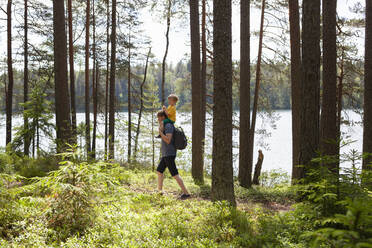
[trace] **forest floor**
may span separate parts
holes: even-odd
[[[211,182],[210,178],[206,176],[205,185],[199,186],[194,184],[190,173],[179,171],[192,196],[189,200],[179,200],[180,191],[175,180],[166,171],[164,183],[164,194],[160,195],[157,191],[157,174],[148,169],[132,167],[134,168],[121,168],[120,173],[114,172],[121,183],[97,189],[93,199],[87,200],[91,203],[84,205],[87,199],[85,194],[73,193],[79,195],[76,199],[78,204],[83,204],[75,209],[79,212],[72,212],[71,207],[77,205],[69,205],[71,194],[37,195],[21,198],[13,207],[21,217],[18,222],[14,222],[4,237],[0,237],[0,247],[183,247],[262,247],[267,243],[272,244],[276,247],[306,247],[298,244],[298,238],[293,241],[289,241],[288,234],[298,236],[298,228],[292,223],[298,221],[292,213],[296,213],[294,202],[294,191],[287,185],[272,187],[255,187],[249,190],[242,188],[236,184],[235,189],[237,208],[233,209],[227,203],[213,203],[210,198]]]

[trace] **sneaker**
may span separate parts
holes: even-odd
[[[180,197],[181,200],[184,200],[189,198],[192,196],[189,194],[182,194]]]

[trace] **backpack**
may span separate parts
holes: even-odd
[[[179,128],[175,127],[174,128],[174,134],[173,132],[174,145],[177,150],[184,150],[187,146],[187,142],[188,144],[187,138],[182,128],[180,126]]]

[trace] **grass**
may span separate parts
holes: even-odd
[[[193,197],[184,201],[178,199],[180,192],[175,180],[166,172],[164,184],[165,195],[159,195],[156,190],[157,177],[155,173],[147,169],[135,167],[112,172],[119,181],[119,185],[98,188],[91,202],[94,221],[88,225],[84,232],[77,232],[67,236],[61,236],[62,230],[49,227],[46,213],[51,211],[49,195],[34,195],[26,194],[18,199],[17,205],[21,211],[16,212],[23,218],[16,218],[9,235],[0,239],[0,247],[265,247],[301,247],[299,238],[292,238],[289,233],[293,231],[283,218],[294,222],[298,221],[296,216],[291,215],[294,193],[286,186],[271,188],[256,187],[250,190],[244,189],[236,185],[237,209],[232,209],[225,202],[213,203],[210,199],[210,178],[206,178],[205,186],[198,186],[194,184],[190,174],[180,170],[180,174]]]

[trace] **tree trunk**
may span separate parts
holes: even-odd
[[[128,163],[132,162],[131,161],[132,139],[131,129],[132,130],[131,108],[131,46],[131,38],[129,33],[129,40],[128,59],[128,102]]]
[[[365,47],[365,71],[364,94],[364,123],[363,146],[363,152],[365,156],[363,160],[363,171],[367,172],[372,170],[370,165],[372,162],[372,156],[369,154],[372,154],[372,5],[371,1],[366,0],[366,24]]]
[[[56,124],[57,134],[57,152],[65,152],[68,147],[67,145],[71,140],[70,106],[69,101],[68,90],[67,67],[67,40],[65,26],[65,20],[64,1],[53,0],[53,16],[54,38],[54,59],[55,93]]]
[[[232,25],[231,21],[232,13],[232,4],[230,0],[213,0],[213,13],[214,19],[213,28],[214,68],[214,90],[213,125],[212,180],[212,200],[227,200],[231,205],[236,205],[234,192],[233,173],[232,144]]]
[[[93,153],[92,155],[95,160],[96,158],[96,150],[97,130],[98,122],[97,124],[98,112],[98,93],[100,76],[99,67],[98,61],[96,61],[95,66],[95,83],[93,97],[94,112],[93,129],[93,138],[92,149]]]
[[[259,179],[261,174],[262,166],[264,158],[264,156],[261,150],[259,150],[259,155],[255,168],[253,179],[253,181],[252,181],[254,185],[259,185]]]
[[[322,155],[335,156],[337,155],[338,140],[337,129],[337,58],[336,35],[336,16],[337,0],[330,0],[322,2],[323,14],[323,93],[322,100],[321,123],[321,134],[320,132],[321,149]],[[335,161],[326,166],[337,176],[339,173],[338,165]]]
[[[241,58],[240,63],[240,135],[239,158],[239,174],[238,176],[241,187],[250,187],[251,181],[252,170],[249,166],[250,142],[249,144],[250,132],[250,100],[251,102],[250,93],[250,76],[251,78],[250,69],[250,0],[241,0],[241,17],[240,30],[241,34],[240,37],[241,41],[240,54]]]
[[[13,95],[13,90],[14,82],[13,71],[12,48],[12,0],[8,0],[7,7],[7,42],[7,54],[8,76],[8,86],[6,92],[6,145],[8,145],[12,140],[12,117]]]
[[[201,82],[200,57],[200,39],[199,16],[199,7],[198,0],[190,0],[190,23],[191,45],[191,71],[192,93],[192,176],[196,184],[204,184],[203,171],[203,156],[202,152],[203,140],[201,135],[201,126],[202,98],[201,92],[202,90]]]
[[[96,25],[95,4],[95,0],[93,0],[92,3],[93,21],[93,45],[92,49],[93,57],[93,71],[92,75],[93,81],[92,79],[93,95],[93,127],[92,148],[92,158],[95,159],[96,157],[96,143],[97,123],[97,111],[98,105],[97,107],[98,101],[97,99],[98,95],[98,73],[99,75],[98,67],[98,63],[96,57]]]
[[[165,53],[163,58],[162,67],[162,80],[161,84],[162,98],[162,105],[166,104],[165,103],[165,79],[166,61],[168,53],[169,45],[169,38],[170,24],[171,14],[172,0],[168,0],[167,17],[167,27],[165,37],[166,35],[166,48]]]
[[[344,51],[342,51],[342,55],[340,65],[340,76],[338,77],[337,96],[337,140],[340,141],[341,141],[341,127],[342,117],[342,113],[343,105],[342,107],[343,91],[344,71]],[[339,141],[338,143],[337,150],[337,154],[340,155],[340,148],[341,143]],[[338,165],[337,165],[339,169],[340,164],[340,160],[337,161]]]
[[[299,146],[300,124],[301,120],[300,117],[301,87],[301,48],[300,25],[299,8],[299,4],[298,0],[289,0],[289,11],[290,33],[291,66],[291,80],[292,114],[292,183],[294,183],[300,178],[299,159]]]
[[[105,142],[104,140],[105,149],[104,147],[105,161],[108,157],[108,114],[109,108],[108,110],[109,88],[109,82],[110,72],[109,74],[110,66],[110,50],[109,52],[110,38],[109,30],[110,24],[110,14],[109,1],[107,1],[107,11],[106,16],[107,14],[106,35],[106,73],[105,94]]]
[[[29,88],[28,84],[29,80],[28,71],[28,0],[24,0],[24,40],[25,38],[24,45],[24,104],[26,104],[28,100],[28,94]],[[29,122],[28,118],[25,114],[25,111],[27,111],[27,107],[28,106],[24,105],[24,128],[27,132],[26,136],[24,138],[24,154],[29,157],[30,150],[31,138],[28,131],[29,127]]]
[[[252,114],[252,119],[251,126],[249,134],[249,149],[248,166],[249,178],[252,178],[253,158],[254,144],[255,134],[256,118],[258,110],[258,106],[259,94],[261,79],[261,67],[262,57],[263,37],[264,19],[265,13],[266,1],[262,0],[261,21],[260,27],[259,42],[258,59],[257,63],[256,76],[256,80],[254,98]],[[251,188],[251,184],[247,186]]]
[[[306,167],[311,166],[311,160],[316,157],[319,149],[319,123],[320,101],[320,0],[303,0],[302,49],[302,85],[301,118],[300,147],[299,164],[303,165]],[[306,174],[306,168],[301,168],[300,173],[300,178],[304,178]]]
[[[140,106],[138,118],[136,134],[135,141],[134,154],[135,160],[137,157],[138,146],[138,142],[140,131],[141,124],[143,109],[144,111],[144,88],[147,78],[147,74],[149,58],[151,54],[151,48],[150,46],[149,50],[148,54],[147,54],[143,80],[140,86]]]
[[[70,93],[71,111],[72,133],[73,141],[76,145],[77,143],[77,128],[76,109],[75,88],[75,81],[74,60],[74,56],[73,37],[73,33],[72,12],[72,0],[68,0],[68,15],[69,37],[69,56],[70,78]]]
[[[116,12],[116,0],[112,0],[112,19],[111,48],[111,59],[110,82],[110,92],[109,115],[109,157],[110,159],[114,159],[114,152],[115,130],[115,87],[116,65]]]
[[[201,38],[202,60],[201,69],[201,99],[202,103],[201,122],[201,128],[202,150],[202,159],[203,165],[204,167],[204,163],[205,141],[205,136],[206,130],[205,132],[206,122],[206,97],[207,75],[207,51],[206,30],[206,0],[202,0],[202,23],[201,27],[202,31]]]
[[[86,23],[85,30],[86,28],[85,47],[85,126],[85,136],[86,148],[87,156],[90,157],[91,155],[91,147],[90,126],[90,91],[89,74],[90,76],[89,69],[89,42],[90,36],[89,38],[90,32],[90,0],[86,0]]]

